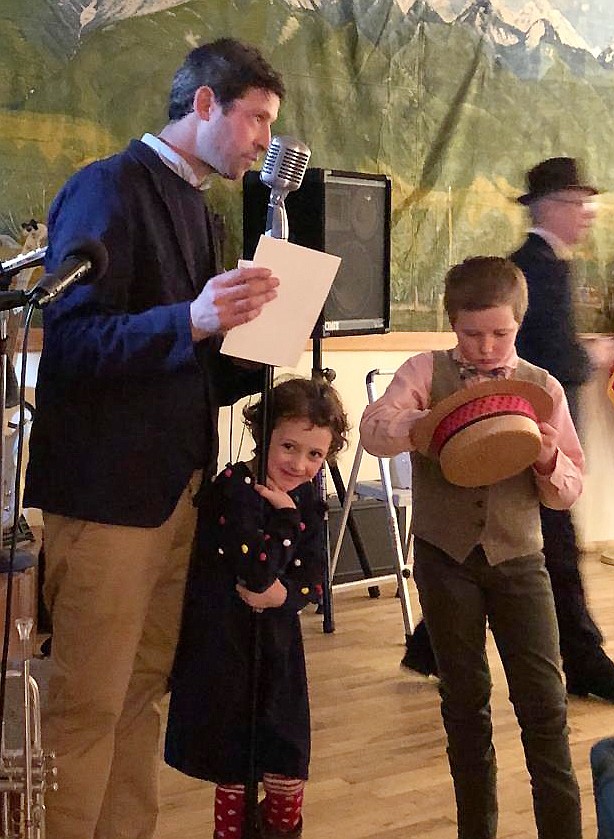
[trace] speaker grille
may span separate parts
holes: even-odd
[[[311,168],[306,171],[302,186],[286,198],[285,205],[288,218],[289,240],[294,243],[340,256],[342,261],[322,312],[313,332],[313,338],[387,332],[390,325],[390,221],[391,193],[390,180],[385,176]],[[243,250],[245,258],[252,258],[260,235],[264,232],[270,190],[261,183],[257,172],[249,172],[244,176],[243,209]]]
[[[385,315],[388,305],[387,279],[389,272],[386,229],[387,184],[385,180],[374,180],[357,177],[331,176],[326,177],[325,202],[325,243],[327,252],[342,256],[342,262],[325,306],[323,330],[326,334],[343,331],[347,333],[350,323],[352,331],[368,324],[384,330],[387,326]]]

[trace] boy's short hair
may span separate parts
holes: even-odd
[[[475,256],[467,259],[449,269],[445,279],[444,306],[452,327],[460,310],[476,311],[494,307],[511,305],[514,317],[518,324],[522,322],[528,306],[528,293],[526,280],[522,271],[510,259],[493,256]]]
[[[186,57],[182,65],[175,74],[170,91],[168,116],[172,123],[192,112],[194,96],[198,87],[209,86],[213,91],[217,101],[222,107],[225,114],[231,107],[235,100],[242,98],[251,88],[262,89],[276,94],[281,101],[286,93],[281,75],[273,69],[255,46],[230,38],[222,38],[193,49]]]

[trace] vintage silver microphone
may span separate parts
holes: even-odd
[[[307,168],[311,153],[310,149],[303,143],[289,136],[273,136],[265,157],[260,175],[261,181],[271,189],[267,212],[265,235],[275,238],[288,239],[289,232],[287,215],[284,202],[289,192],[296,190],[300,187]]]

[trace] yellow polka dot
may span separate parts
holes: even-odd
[[[307,587],[302,587],[301,589],[301,593],[306,595],[307,594],[309,593],[309,588]]]
[[[248,550],[248,546],[246,544],[242,544],[241,546],[241,550],[243,554],[247,554],[249,549]]]

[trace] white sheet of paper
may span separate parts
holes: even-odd
[[[339,257],[274,238],[261,235],[252,264],[269,268],[280,281],[277,298],[266,304],[260,315],[253,321],[236,327],[229,331],[225,337],[221,349],[222,353],[275,366],[296,367],[327,297],[341,261]]]

